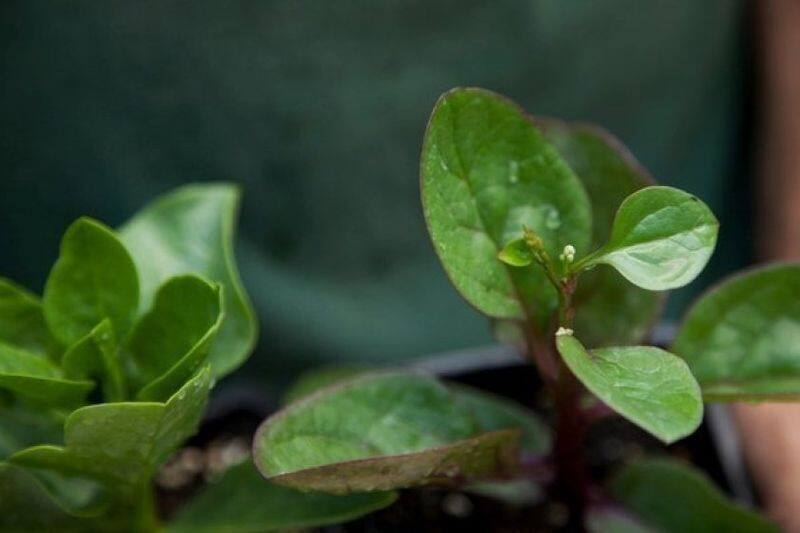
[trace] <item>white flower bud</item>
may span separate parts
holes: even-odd
[[[563,252],[559,257],[564,261],[571,264],[574,260],[576,252],[575,248],[570,243],[564,247]]]
[[[570,337],[574,333],[572,329],[563,327],[559,327],[559,328],[556,333],[556,336],[562,336],[569,335]]]

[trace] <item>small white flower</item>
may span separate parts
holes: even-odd
[[[559,328],[556,333],[556,336],[563,336],[567,335],[572,336],[574,332],[573,331],[572,329],[563,327],[559,327]]]
[[[564,247],[563,252],[559,257],[563,261],[570,263],[574,261],[576,250],[574,246],[569,244]]]

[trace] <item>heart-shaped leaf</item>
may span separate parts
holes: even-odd
[[[692,281],[706,265],[715,247],[718,228],[718,222],[708,207],[695,196],[677,189],[661,186],[652,186],[640,190],[630,195],[620,206],[615,217],[609,241],[599,250],[585,259],[584,266],[590,266],[600,263],[611,265],[633,284],[649,290],[666,290],[680,287]]]
[[[518,429],[479,434],[471,411],[455,401],[451,392],[435,379],[417,374],[388,373],[361,377],[323,390],[288,407],[269,418],[261,425],[254,440],[254,460],[261,473],[272,482],[295,488],[336,493],[383,490],[433,483],[451,483],[502,472],[515,462],[519,437]]]
[[[685,362],[676,356],[658,348],[642,346],[602,348],[588,352],[578,340],[570,334],[557,335],[556,344],[559,352],[570,369],[588,389],[610,407],[629,420],[665,442],[670,443],[692,433],[702,421],[703,407],[700,389]]]
[[[62,238],[60,256],[51,271],[45,287],[43,299],[44,315],[51,332],[64,346],[70,346],[85,336],[105,318],[109,319],[118,338],[123,338],[127,333],[134,319],[138,304],[139,293],[137,273],[130,255],[111,229],[96,221],[86,218],[80,218],[69,227]]]
[[[43,356],[38,355],[27,352],[17,347],[0,343],[0,388],[9,391],[14,395],[27,401],[40,405],[63,408],[76,406],[83,402],[84,398],[94,387],[93,381],[66,379],[60,369]]]
[[[62,366],[64,374],[69,379],[78,380],[95,379],[102,383],[105,400],[111,402],[122,401],[126,395],[126,389],[125,378],[119,358],[118,346],[114,336],[110,321],[106,318],[86,335],[67,350],[62,358]]]
[[[91,405],[72,412],[66,420],[64,431],[65,446],[41,445],[23,450],[9,457],[9,462],[33,468],[50,469],[57,472],[91,477],[108,483],[122,494],[136,492],[176,447],[193,434],[201,418],[211,384],[210,371],[206,367],[189,381],[167,403],[147,402],[128,402]]]
[[[611,482],[611,491],[615,497],[637,515],[645,524],[665,533],[715,533],[725,531],[748,533],[777,532],[778,528],[756,513],[732,503],[723,494],[704,474],[677,461],[657,458],[638,461],[626,466]]]
[[[499,95],[480,89],[456,89],[443,95],[435,106],[426,131],[421,160],[421,187],[424,213],[435,250],[451,280],[464,297],[481,312],[495,318],[530,319],[540,327],[557,306],[557,296],[539,265],[517,268],[505,266],[497,257],[505,245],[522,236],[523,228],[528,227],[541,237],[546,251],[555,259],[568,243],[584,254],[590,243],[591,219],[589,200],[578,178],[520,108]]]
[[[795,400],[800,398],[800,300],[796,297],[800,292],[800,265],[783,264],[760,268],[730,278],[704,295],[688,312],[674,343],[674,352],[685,359],[700,383],[705,399],[711,401],[772,400]]]
[[[274,531],[328,525],[349,521],[388,506],[396,500],[396,494],[391,492],[373,492],[339,496],[322,493],[296,491],[267,482],[257,471],[251,462],[247,461],[228,470],[219,481],[213,482],[185,506],[167,529],[167,533],[209,533],[254,531]]]
[[[158,290],[151,310],[143,316],[133,330],[129,346],[137,383],[143,386],[136,396],[139,401],[165,401],[176,391],[205,363],[211,344],[218,332],[223,319],[221,287],[193,275],[172,277]]]
[[[590,198],[592,209],[592,248],[599,248],[608,240],[616,211],[628,195],[654,183],[650,175],[615,137],[598,126],[576,123],[568,123],[552,119],[537,119],[546,137],[559,151],[581,180]],[[645,290],[630,284],[614,269],[599,268],[583,273],[573,300],[576,308],[575,329],[580,332],[582,340],[590,347],[636,344],[641,342],[656,321],[663,305],[664,294]]]
[[[142,295],[141,308],[146,309],[150,306],[159,287],[170,278],[181,274],[194,273],[223,286],[225,318],[209,355],[213,376],[219,377],[232,371],[242,363],[253,349],[257,335],[257,326],[249,301],[240,281],[234,258],[233,241],[240,194],[235,186],[224,184],[188,185],[161,197],[143,209],[120,229],[121,237],[133,256],[139,271]]]
[[[16,284],[8,280],[0,278],[0,342],[15,345],[28,351],[39,354],[45,354],[55,359],[61,354],[57,342],[50,333],[45,322],[41,304],[38,297]]]

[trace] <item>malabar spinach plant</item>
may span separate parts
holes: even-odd
[[[234,370],[251,354],[258,327],[234,263],[233,240],[239,194],[234,185],[210,184],[185,187],[157,199],[117,230],[89,218],[80,218],[67,228],[41,298],[7,279],[0,279],[0,531],[153,531],[165,527],[157,516],[152,479],[160,465],[198,428],[213,382]],[[227,473],[222,487],[236,486],[237,491],[215,494],[214,487],[191,503],[169,528],[174,531],[203,529],[214,517],[216,530],[223,522],[235,531],[274,529],[345,519],[387,504],[392,495],[371,494],[343,497],[304,494],[265,483],[246,462]]]
[[[439,98],[428,124],[421,155],[421,190],[423,210],[433,245],[452,284],[475,309],[487,316],[499,340],[512,343],[535,366],[553,407],[548,422],[512,401],[408,371],[327,371],[308,376],[290,393],[292,403],[263,423],[254,440],[254,460],[262,475],[271,482],[291,488],[341,494],[373,493],[423,485],[446,485],[500,497],[543,494],[570,509],[568,526],[596,531],[771,531],[775,527],[754,512],[730,503],[703,474],[674,458],[632,458],[609,480],[591,478],[585,457],[588,431],[600,418],[616,413],[668,445],[696,431],[703,418],[703,401],[792,400],[800,394],[800,265],[769,266],[736,276],[707,293],[689,312],[671,350],[641,344],[661,311],[664,292],[690,283],[707,264],[717,242],[718,222],[708,207],[691,193],[657,184],[616,139],[595,126],[532,117],[503,97],[482,89],[455,89]]]

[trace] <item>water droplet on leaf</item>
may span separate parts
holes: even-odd
[[[512,185],[518,183],[519,179],[519,164],[516,160],[509,161],[509,181]]]
[[[552,206],[548,206],[546,211],[545,220],[545,225],[548,229],[553,230],[558,229],[561,225],[561,221],[559,211]]]

